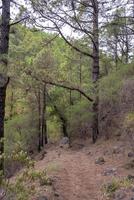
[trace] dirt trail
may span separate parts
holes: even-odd
[[[104,183],[110,181],[113,177],[102,176],[102,172],[108,167],[116,167],[118,171],[118,176],[124,176],[128,174],[121,166],[125,161],[121,154],[114,156],[104,156],[107,162],[103,165],[96,165],[94,159],[105,154],[101,154],[106,150],[106,146],[100,148],[99,146],[97,147],[84,148],[76,151],[70,150],[62,150],[58,148],[49,150],[44,159],[38,162],[37,162],[36,166],[38,170],[42,170],[42,169],[47,167],[50,174],[54,180],[53,187],[55,195],[54,200],[105,200],[104,196],[103,198],[101,188]]]
[[[97,200],[101,199],[99,194],[97,195],[95,191],[100,190],[99,177],[97,173],[98,173],[96,168],[88,157],[81,152],[77,152],[79,153],[71,153],[66,155],[63,160],[62,164],[62,168],[63,168],[60,172],[60,174],[57,174],[55,187],[56,191],[59,195],[59,200],[79,200],[79,199],[83,200],[87,200],[91,199],[93,200]],[[96,182],[98,182],[98,186],[97,187]],[[99,198],[96,197],[99,195]]]

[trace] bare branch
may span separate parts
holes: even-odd
[[[82,53],[82,54],[92,58],[94,58],[94,56],[93,55],[86,52],[82,50],[81,50],[75,46],[70,42],[66,39],[66,38],[62,33],[60,29],[57,25],[56,23],[55,25],[58,31],[61,36],[69,46],[70,46],[78,52]]]
[[[95,101],[85,93],[81,88],[70,85],[66,85],[62,83],[56,83],[50,80],[46,80],[44,79],[42,80],[33,75],[31,71],[25,71],[25,73],[29,76],[30,76],[36,80],[37,81],[41,81],[43,83],[59,87],[64,88],[68,90],[77,91],[78,92],[91,102]]]
[[[60,83],[56,83],[51,81],[43,80],[44,83],[55,86],[60,87],[74,91],[76,91],[83,95],[85,98],[92,102],[93,102],[93,99],[88,96],[84,91],[79,88],[78,88],[71,86],[64,85]]]
[[[17,24],[25,20],[30,18],[30,16],[27,16],[17,21],[10,24],[10,26],[16,25]]]

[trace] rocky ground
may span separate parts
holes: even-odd
[[[42,196],[39,197],[38,200],[105,200],[109,199],[116,200],[134,200],[134,155],[129,148],[129,144],[125,144],[121,141],[113,141],[109,140],[104,142],[100,141],[94,145],[89,141],[85,141],[81,142],[77,141],[73,144],[71,148],[57,146],[57,147],[52,146],[46,149],[44,154],[43,152],[38,156],[36,164],[36,170],[42,170],[47,169],[48,174],[52,180],[52,187],[47,190],[42,191]]]

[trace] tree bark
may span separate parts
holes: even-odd
[[[1,26],[1,33],[0,50],[0,67],[2,71],[1,70],[0,79],[0,140],[4,140],[3,139],[4,137],[4,125],[5,111],[5,107],[6,91],[7,85],[9,81],[9,78],[2,74],[6,74],[7,72],[8,58],[7,60],[9,46],[9,42],[10,22],[10,0],[2,0],[2,9]],[[0,154],[3,154],[4,152],[4,142],[2,141],[1,145],[0,146]],[[2,160],[0,164],[0,170],[3,170],[4,172],[4,160]]]
[[[97,139],[99,132],[99,90],[98,86],[99,74],[99,35],[98,18],[98,12],[99,14],[98,8],[98,4],[97,0],[94,1],[93,18],[93,42],[94,40],[93,47],[93,56],[92,73],[92,78],[94,86],[94,100],[92,108],[93,113],[92,126],[92,137],[93,143],[95,143]]]
[[[12,89],[11,90],[10,104],[10,112],[9,116],[10,120],[12,119],[13,115],[14,101],[14,93]]]
[[[115,47],[115,59],[116,71],[118,68],[118,36],[116,32],[115,35],[115,44],[116,42]]]
[[[40,89],[39,87],[38,96],[38,150],[40,153],[41,149],[41,96]]]
[[[79,70],[79,82],[81,88],[82,82],[82,65],[81,61],[82,59],[82,55],[80,53],[80,57]],[[80,100],[81,102],[81,97],[82,97],[81,93],[79,94],[80,96]]]
[[[4,152],[4,140],[3,142],[4,136],[4,125],[5,109],[5,105],[6,93],[6,89],[8,84],[9,78],[8,80],[6,76],[3,84],[0,84],[0,154],[1,156]],[[0,170],[3,170],[4,172],[4,161],[3,157],[0,161]],[[0,80],[2,80],[3,76],[3,75],[0,74]]]
[[[125,52],[126,56],[125,63],[128,64],[129,60],[129,39],[128,35],[127,22],[126,9],[124,10],[125,16],[125,44],[126,48]]]
[[[46,85],[45,83],[43,91],[43,95],[42,110],[42,115],[41,122],[42,120],[41,127],[42,125],[41,136],[41,147],[44,147],[44,143],[47,144],[48,142],[47,132],[47,128],[46,113],[46,107],[47,101],[46,97],[47,93]]]

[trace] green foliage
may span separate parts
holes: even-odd
[[[49,119],[47,122],[47,126],[48,136],[51,141],[58,141],[62,133],[61,134],[60,123],[56,116],[54,116],[50,118]]]
[[[102,101],[106,100],[110,102],[112,101],[116,101],[118,100],[117,95],[118,97],[119,91],[120,91],[125,80],[130,78],[134,78],[133,76],[134,70],[134,66],[132,65],[121,65],[117,71],[115,70],[110,72],[110,74],[108,76],[104,77],[100,80],[100,98]]]
[[[14,161],[18,161],[19,163],[23,164],[24,169],[23,170],[19,172],[19,174],[14,177],[14,180],[9,181],[7,178],[6,179],[1,171],[0,176],[0,185],[6,192],[6,196],[9,200],[11,198],[18,200],[29,200],[38,192],[36,186],[35,188],[35,184],[39,184],[39,186],[44,187],[51,185],[52,183],[51,179],[48,177],[47,172],[46,170],[42,171],[36,171],[34,165],[34,161],[29,157],[27,153],[22,150],[21,145],[19,142],[15,147],[15,150],[10,153],[10,157],[8,154],[8,158],[5,155],[5,159],[8,159]]]
[[[119,190],[119,186],[120,187],[118,182],[114,180],[110,183],[109,184],[105,184],[103,187],[104,192],[109,196],[111,196],[118,188]]]
[[[82,134],[82,129],[86,134],[86,132],[89,128],[90,127],[89,123],[90,123],[92,118],[91,105],[93,104],[89,104],[89,102],[83,99],[81,101],[75,102],[75,104],[68,108],[70,109],[67,109],[67,115],[69,130],[70,136],[73,136],[71,137],[78,135],[79,133]],[[84,130],[85,128],[85,132]],[[83,136],[84,138],[84,135]]]
[[[20,141],[21,145],[22,145],[23,149],[27,150],[31,147],[32,149],[32,144],[37,137],[36,132],[36,124],[35,122],[36,118],[34,119],[31,115],[27,114],[28,115],[24,114],[19,116],[14,116],[10,121],[9,119],[6,123],[5,130],[6,143],[5,141],[5,151],[8,153],[14,149],[14,144]]]

